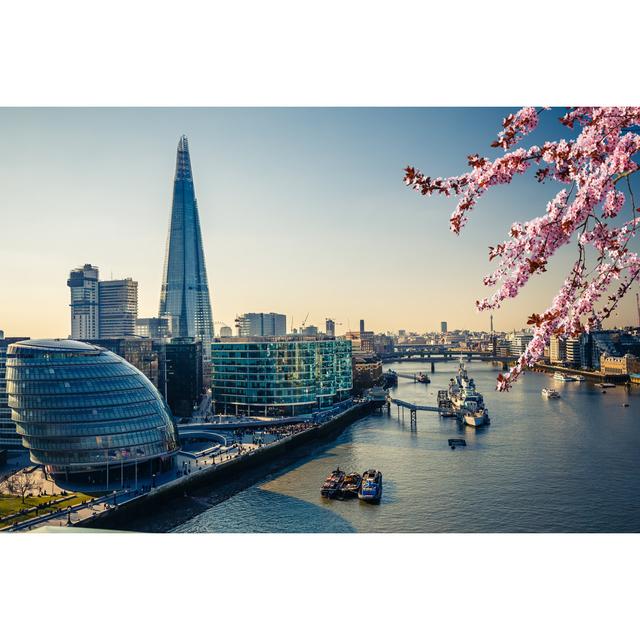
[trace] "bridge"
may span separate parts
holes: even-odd
[[[383,362],[389,362],[407,360],[418,360],[422,362],[427,362],[431,364],[431,372],[435,372],[435,362],[446,362],[463,357],[468,361],[475,360],[486,362],[497,362],[502,363],[504,371],[508,368],[508,364],[515,361],[517,357],[511,356],[498,356],[491,353],[492,352],[453,349],[437,345],[409,344],[397,344],[393,346],[393,353],[384,354],[381,358]]]

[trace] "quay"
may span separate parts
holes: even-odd
[[[550,373],[559,372],[571,375],[580,375],[588,380],[596,383],[609,382],[615,384],[624,384],[630,381],[630,376],[622,374],[621,375],[605,374],[599,371],[588,371],[580,369],[570,368],[540,363],[536,363],[532,370],[539,373]]]
[[[213,488],[227,481],[240,479],[243,472],[250,471],[270,473],[291,463],[312,450],[320,442],[333,439],[349,425],[379,408],[384,403],[378,400],[366,400],[355,404],[320,424],[309,423],[307,428],[282,437],[270,443],[255,445],[243,445],[241,451],[229,451],[214,464],[198,464],[189,466],[189,471],[165,481],[160,477],[150,486],[137,489],[123,489],[98,498],[85,505],[77,505],[56,516],[45,516],[21,522],[9,530],[22,531],[49,525],[79,527],[94,529],[126,529],[127,521],[133,517],[153,513],[154,509],[161,504],[186,495],[193,489],[205,486]],[[267,428],[270,424],[263,422],[258,425],[251,423],[251,427]],[[208,423],[207,427],[217,429],[219,425]]]

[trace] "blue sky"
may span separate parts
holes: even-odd
[[[451,327],[488,328],[489,315],[476,313],[473,300],[487,293],[481,277],[489,271],[486,248],[504,238],[511,222],[539,215],[558,185],[539,186],[531,174],[492,192],[480,203],[460,238],[448,232],[448,219],[456,201],[440,197],[424,198],[402,185],[403,169],[409,163],[432,175],[447,176],[464,172],[468,153],[496,154],[489,146],[510,108],[240,109],[73,109],[1,109],[0,114],[0,229],[5,240],[0,258],[0,326],[10,335],[67,336],[69,329],[67,276],[70,268],[89,262],[100,266],[102,278],[131,276],[139,282],[140,316],[156,315],[169,215],[176,146],[181,133],[189,138],[215,320],[233,325],[234,315],[249,311],[285,312],[297,325],[309,314],[308,323],[322,325],[328,315],[354,330],[362,317],[373,330],[433,330],[445,319]],[[521,296],[494,313],[496,329],[522,327],[528,314],[546,308],[565,273],[574,250],[566,250],[553,261],[550,272],[530,283]],[[559,111],[543,113],[543,126],[531,142],[571,135],[557,120]],[[635,323],[635,299],[629,295],[614,324]]]

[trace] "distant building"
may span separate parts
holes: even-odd
[[[440,326],[440,332],[444,334],[446,334],[448,331],[448,325],[446,321],[441,321]]]
[[[566,358],[566,344],[565,339],[557,336],[552,336],[550,340],[549,354],[550,364],[560,364],[565,362]]]
[[[238,332],[238,336],[247,337],[282,336],[286,335],[286,315],[270,312],[272,313],[246,313],[236,318],[236,325]]]
[[[399,337],[402,338],[406,337],[407,334],[405,329],[399,329],[398,334]]]
[[[393,355],[394,351],[394,347],[395,343],[393,337],[383,334],[373,335],[373,349],[377,355],[382,356],[388,356]]]
[[[326,319],[325,328],[325,332],[328,337],[335,337],[335,322],[332,318],[328,318]]]
[[[99,318],[99,338],[115,338],[127,336],[132,336],[136,334],[136,324],[138,308],[138,283],[130,278],[118,280],[99,281],[99,296],[98,300]]]
[[[149,338],[156,340],[171,337],[170,324],[170,319],[167,317],[153,317],[149,318],[138,318],[136,321],[136,335]]]
[[[353,356],[353,391],[357,394],[361,394],[366,390],[376,385],[380,380],[382,376],[382,362],[379,356],[372,354],[357,354]]]
[[[353,382],[351,347],[350,341],[341,339],[319,339],[307,338],[299,336],[250,339],[235,338],[224,342],[217,342],[212,344],[214,412],[228,414],[274,416],[307,414],[317,409],[331,406],[349,395]]]
[[[619,357],[614,356],[602,355],[600,361],[600,371],[605,375],[621,375],[640,374],[640,358],[628,353],[623,356]]]
[[[138,298],[137,294],[138,284],[130,278],[121,280],[99,281],[99,268],[89,264],[72,270],[67,281],[70,290],[71,338],[78,340],[89,340],[136,335],[136,325]]]
[[[359,324],[360,328],[360,332],[361,334],[365,332],[365,323],[364,319],[361,319]]]
[[[180,417],[189,417],[193,414],[193,410],[200,400],[204,391],[204,362],[202,341],[189,338],[174,338],[169,341],[154,343],[159,358],[158,375],[158,387],[174,415]]]
[[[510,350],[509,355],[515,356],[519,356],[523,354],[527,347],[529,343],[533,338],[533,334],[527,333],[516,333],[509,336]]]
[[[146,376],[153,384],[157,388],[159,388],[159,358],[152,339],[135,336],[128,336],[117,338],[109,338],[87,341],[91,344],[95,345],[112,352],[123,358]]]
[[[11,450],[18,450],[23,448],[21,436],[16,431],[16,427],[11,417],[11,410],[8,405],[7,385],[6,376],[6,355],[9,345],[18,342],[30,339],[27,337],[5,337],[3,331],[0,331],[0,449]],[[14,384],[10,381],[10,386]]]
[[[71,271],[66,284],[70,287],[71,337],[79,340],[99,338],[99,311],[98,307],[99,295],[98,281],[99,277],[99,269],[89,264],[85,264],[84,266]]]
[[[227,338],[232,336],[233,334],[232,328],[228,326],[222,326],[220,329],[219,334],[221,338]]]
[[[319,330],[317,326],[313,325],[309,325],[303,328],[301,332],[303,336],[316,336],[319,334]]]

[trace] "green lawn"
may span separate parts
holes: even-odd
[[[0,528],[4,527],[23,520],[34,517],[36,515],[33,511],[28,514],[19,514],[18,512],[24,509],[45,503],[51,500],[53,496],[39,496],[26,498],[24,504],[19,496],[0,494],[0,518],[15,513],[16,517],[0,523]],[[50,507],[44,507],[38,511],[38,515],[55,510],[59,508],[64,508],[75,505],[85,500],[91,500],[91,496],[79,493],[75,494],[71,493],[66,496],[64,501]],[[54,496],[53,498],[58,499],[63,496]]]

